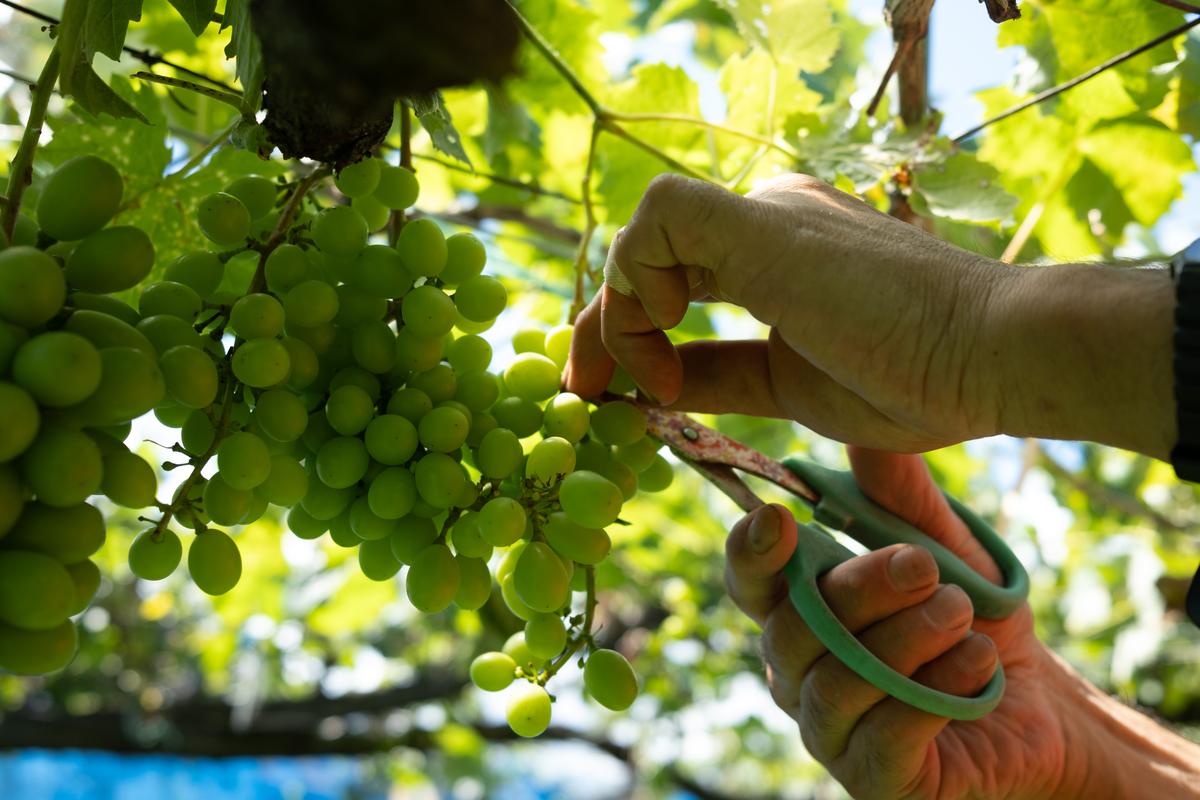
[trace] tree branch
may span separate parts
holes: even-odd
[[[41,134],[50,97],[59,74],[60,54],[57,39],[33,88],[33,98],[25,128],[11,167],[6,195],[7,201],[0,216],[0,239],[11,240],[25,189],[32,181],[33,160]]]

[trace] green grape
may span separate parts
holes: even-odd
[[[588,431],[590,424],[590,415],[586,403],[578,396],[569,392],[564,392],[553,397],[545,408],[543,416],[543,426],[546,432],[552,436],[560,437],[572,443],[578,443]]]
[[[189,414],[182,427],[180,437],[180,442],[189,455],[196,456],[207,452],[211,445],[215,436],[215,430],[211,419],[201,410],[197,410]]]
[[[251,493],[247,510],[243,516],[237,524],[246,525],[251,524],[259,519],[266,513],[268,506],[268,501],[258,495],[257,492]]]
[[[415,335],[407,328],[401,328],[395,338],[396,365],[414,372],[423,372],[431,369],[440,363],[444,352],[444,343],[442,338],[422,338]]]
[[[450,399],[448,400],[443,400],[437,404],[436,408],[449,408],[457,411],[465,417],[469,417],[472,413],[470,409],[457,400]]]
[[[72,241],[80,239],[104,227],[117,213],[123,193],[123,181],[115,168],[103,159],[90,155],[83,155],[68,160],[55,169],[44,185],[37,207],[38,226],[49,236],[60,241]]]
[[[376,199],[373,195],[354,197],[350,206],[362,215],[368,226],[369,231],[375,232],[385,228],[390,218],[390,210]]]
[[[350,519],[349,508],[328,523],[328,528],[331,540],[340,547],[345,548],[357,547],[363,543],[350,527]]]
[[[384,465],[397,465],[406,463],[416,451],[418,437],[416,428],[404,417],[394,414],[386,414],[374,418],[367,427],[364,436],[365,446],[372,458]]]
[[[387,539],[395,531],[395,519],[386,519],[376,514],[372,511],[368,497],[364,495],[359,497],[350,505],[350,523],[352,531],[361,539],[365,541],[370,541]]]
[[[188,286],[202,298],[208,298],[215,293],[224,275],[224,265],[216,255],[209,251],[198,251],[181,256],[165,268],[163,276],[165,280]]]
[[[476,466],[484,476],[494,479],[502,479],[514,473],[520,467],[524,454],[516,434],[506,428],[496,428],[484,436],[477,450],[475,457]]]
[[[589,655],[584,667],[584,682],[586,690],[599,704],[613,711],[624,711],[630,707],[638,694],[637,678],[632,667],[622,654],[610,649],[596,649]]]
[[[381,163],[378,183],[373,193],[374,198],[386,207],[393,210],[403,210],[412,206],[417,200],[419,193],[419,183],[413,172],[405,168]]]
[[[53,258],[32,247],[16,246],[0,252],[0,317],[23,327],[32,328],[42,325],[59,312],[66,297],[66,286],[61,269]]]
[[[360,569],[368,579],[376,581],[383,581],[391,579],[398,573],[402,564],[392,552],[387,539],[379,539],[370,541],[365,541],[359,546],[358,553]]]
[[[22,388],[10,383],[0,382],[0,417],[5,423],[0,429],[0,463],[10,461],[26,451],[35,439],[40,427],[40,415],[37,404],[31,395]]]
[[[317,354],[306,342],[291,336],[286,336],[280,341],[289,355],[290,370],[288,378],[288,386],[293,389],[304,389],[315,381],[319,373],[319,365]]]
[[[537,432],[543,421],[543,411],[535,402],[518,397],[505,397],[493,405],[490,412],[496,419],[500,426],[513,432],[518,438],[524,438]]]
[[[195,290],[184,284],[165,280],[152,283],[144,287],[139,297],[139,311],[143,317],[165,314],[178,317],[190,323],[194,320],[202,306],[201,298]]]
[[[136,331],[152,344],[155,353],[150,355],[160,355],[173,347],[185,345],[205,349],[206,339],[195,331],[193,327],[180,318],[168,315],[156,315],[142,320],[136,325]]]
[[[300,341],[307,345],[314,354],[329,355],[332,346],[336,340],[339,332],[332,323],[321,323],[315,326],[310,327],[288,324],[285,329],[290,337]],[[331,359],[330,364],[334,363]]]
[[[55,331],[33,336],[17,350],[12,365],[13,379],[33,396],[41,406],[62,407],[73,405],[87,398],[100,384],[102,363],[98,351],[86,338],[71,332]]]
[[[256,494],[269,503],[282,507],[289,508],[301,502],[307,493],[309,485],[309,476],[301,464],[293,457],[283,454],[272,455],[270,472],[267,479],[255,489]]]
[[[472,414],[471,421],[471,426],[468,432],[467,443],[471,448],[478,448],[487,434],[498,427],[497,421],[492,415],[485,412],[477,412]]]
[[[637,475],[639,491],[656,492],[662,491],[669,487],[673,481],[674,473],[670,463],[661,455],[656,454],[650,466]]]
[[[525,477],[535,479],[545,484],[549,484],[572,472],[575,466],[576,455],[571,443],[560,437],[549,437],[540,442],[532,449],[526,461]]]
[[[25,504],[25,492],[15,467],[11,465],[0,465],[0,539],[10,532],[21,514]]]
[[[301,400],[294,394],[288,391],[279,389],[271,389],[260,394],[257,399],[254,411],[253,419],[265,435],[278,442],[292,442],[300,438],[306,430],[309,420],[309,416]]]
[[[100,549],[105,540],[105,523],[102,515],[96,507],[85,503],[62,507],[55,507],[36,501],[24,504],[19,517],[3,540],[4,546],[38,552],[51,557],[62,563],[72,563],[88,558]]]
[[[549,613],[539,613],[525,623],[525,644],[534,655],[548,660],[560,654],[567,643],[567,632],[562,620],[557,614]]]
[[[375,191],[379,183],[381,170],[381,162],[374,158],[368,157],[344,167],[336,174],[334,182],[339,191],[347,197],[356,198],[368,195]]]
[[[452,369],[447,365],[439,364],[428,370],[412,376],[408,385],[425,393],[435,405],[454,398],[457,388],[457,379]]]
[[[315,518],[300,506],[296,506],[289,510],[287,518],[288,529],[297,537],[306,540],[313,540],[318,538],[328,530],[329,526],[328,522],[324,520],[319,520]]]
[[[157,477],[154,468],[141,457],[121,447],[102,456],[102,479],[100,491],[116,504],[133,509],[146,508],[156,503]]]
[[[478,515],[468,511],[461,516],[454,524],[451,530],[450,540],[457,555],[486,560],[492,555],[492,546],[481,538],[478,526]]]
[[[347,256],[354,256],[366,246],[368,237],[367,223],[358,212],[347,206],[335,206],[324,210],[318,215],[312,226],[311,233],[314,242],[319,249],[329,254]]]
[[[290,370],[290,358],[287,350],[279,340],[272,338],[259,338],[243,342],[234,352],[232,363],[233,374],[243,383],[254,388],[265,388],[282,384],[288,377]]]
[[[355,435],[363,431],[375,415],[375,405],[370,395],[357,385],[342,385],[331,392],[325,407],[326,416],[332,429],[345,436]]]
[[[315,454],[324,443],[335,437],[337,433],[329,424],[323,409],[309,415],[308,424],[301,438],[301,442],[308,451]]]
[[[387,323],[380,321],[362,323],[354,328],[352,335],[352,351],[356,362],[365,369],[374,373],[385,373],[392,369],[396,360],[396,352],[395,335]]]
[[[418,554],[435,541],[438,536],[438,529],[432,520],[411,515],[398,520],[392,533],[388,540],[394,556],[403,563],[411,565]]]
[[[360,290],[374,297],[391,299],[404,296],[413,285],[413,275],[406,269],[400,254],[386,244],[368,245],[358,252],[350,268],[348,282]]]
[[[86,560],[66,565],[66,569],[70,576],[74,585],[74,601],[67,615],[74,616],[82,612],[86,609],[97,592],[101,579],[101,574],[98,566],[93,561]]]
[[[216,451],[218,469],[225,482],[234,489],[252,490],[266,480],[270,472],[271,458],[270,453],[262,439],[250,433],[237,432],[222,441]]]
[[[188,551],[188,569],[193,581],[203,592],[214,596],[223,594],[235,587],[241,577],[242,567],[241,556],[236,544],[225,532],[210,529],[196,535]]]
[[[547,542],[558,554],[579,564],[593,565],[603,561],[611,550],[611,539],[603,529],[585,527],[573,522],[564,512],[552,512],[543,526],[543,532]]]
[[[461,374],[486,370],[490,364],[493,352],[490,344],[480,336],[468,334],[455,339],[448,348],[447,359],[455,372]]]
[[[0,320],[0,375],[8,374],[11,364],[16,352],[23,343],[29,339],[29,333],[22,327]]]
[[[372,480],[368,490],[367,498],[370,509],[376,516],[386,520],[394,520],[402,518],[411,512],[417,497],[415,481],[411,473],[403,467],[395,466],[380,471]]]
[[[39,230],[36,222],[30,217],[19,213],[15,222],[11,242],[7,243],[0,236],[0,249],[3,249],[10,244],[14,246],[36,246],[39,236]]]
[[[113,347],[100,350],[101,368],[101,380],[99,386],[85,401],[74,408],[80,418],[90,425],[108,425],[136,419],[161,403],[166,393],[164,376],[155,360],[141,351],[128,348]]]
[[[163,529],[156,534],[155,528],[148,528],[138,534],[131,545],[128,555],[130,568],[134,575],[144,580],[162,580],[174,572],[182,558],[182,546],[178,535],[169,529]]]
[[[479,488],[475,484],[468,481],[454,503],[454,507],[460,509],[469,509],[474,506],[479,497]]]
[[[43,504],[58,507],[77,505],[99,490],[102,476],[102,461],[99,449],[93,440],[83,432],[56,425],[44,425],[21,459],[21,470],[25,482]]]
[[[501,596],[509,610],[521,620],[527,620],[535,616],[538,612],[526,604],[520,596],[515,587],[513,575],[509,574],[500,579],[497,575],[501,589]]]
[[[233,305],[230,312],[229,323],[231,330],[238,336],[245,339],[270,338],[280,334],[283,329],[285,318],[283,306],[276,298],[269,294],[256,293],[246,295],[238,299]]]
[[[427,394],[418,389],[408,387],[396,391],[390,399],[386,409],[388,414],[398,415],[408,419],[411,423],[416,424],[427,413],[433,408],[433,403]]]
[[[203,496],[205,512],[213,523],[224,525],[236,525],[243,518],[250,507],[251,491],[232,488],[218,472],[210,478],[204,488]]]
[[[414,276],[436,276],[444,269],[447,259],[447,246],[445,237],[436,222],[427,217],[408,221],[402,228],[395,248],[409,273]]]
[[[619,488],[624,501],[630,501],[638,492],[638,481],[637,474],[629,467],[621,462],[611,459],[596,471]]]
[[[459,567],[459,583],[453,602],[458,608],[469,611],[478,610],[486,604],[491,594],[491,585],[492,579],[485,560],[478,558],[472,558],[460,554],[455,557]]]
[[[236,196],[223,192],[218,192],[208,196],[201,201],[197,209],[197,222],[203,234],[214,243],[223,248],[230,248],[243,244],[249,235],[252,219],[247,207]]]
[[[643,437],[629,444],[618,446],[614,452],[615,459],[624,464],[636,473],[644,471],[652,464],[660,446],[659,442],[648,436]]]
[[[310,263],[302,248],[292,244],[281,244],[271,251],[264,264],[264,273],[268,289],[276,295],[282,295],[308,278],[310,270]]]
[[[545,354],[561,369],[565,368],[568,360],[573,329],[572,325],[562,325],[551,329],[545,336]]]
[[[458,461],[445,454],[434,452],[425,455],[417,462],[414,473],[419,496],[435,508],[448,508],[452,506],[467,481],[466,473]]]
[[[562,607],[569,597],[569,577],[559,557],[544,542],[530,542],[521,554],[512,573],[514,587],[522,601],[535,611],[546,612],[554,611]]]
[[[339,308],[334,320],[334,324],[343,328],[351,329],[362,324],[369,323],[387,324],[382,322],[388,308],[388,302],[385,298],[375,297],[349,284],[341,284],[336,289],[339,300]]]
[[[547,357],[533,353],[523,353],[518,355],[504,373],[505,385],[511,394],[522,399],[537,402],[547,399],[557,393],[561,380],[561,374],[558,367]]]
[[[321,446],[316,458],[316,473],[322,483],[333,489],[343,489],[353,486],[364,477],[369,465],[369,458],[363,441],[355,437],[343,436],[331,439]]]
[[[54,559],[42,553],[13,549],[0,551],[0,620],[25,629],[42,630],[54,627],[69,617],[74,600],[74,584],[64,566]]]
[[[519,736],[527,738],[540,736],[548,727],[551,717],[551,699],[545,689],[537,685],[529,684],[519,688],[509,701],[506,714],[506,718],[510,728]]]
[[[534,673],[544,665],[545,660],[534,655],[529,649],[525,641],[523,631],[518,631],[510,636],[503,646],[502,651],[513,659],[516,664],[530,674]]]
[[[491,692],[498,692],[508,687],[514,681],[517,664],[510,656],[501,652],[488,652],[480,655],[473,660],[470,666],[469,675],[472,682],[480,689]]]
[[[479,275],[486,264],[486,250],[482,242],[471,233],[464,232],[454,234],[446,239],[446,263],[439,276],[445,284],[453,286]]]
[[[432,544],[419,552],[413,560],[407,575],[406,589],[409,600],[416,609],[427,614],[437,613],[448,607],[456,595],[460,579],[458,564],[448,547],[441,544]]]
[[[577,471],[567,476],[560,486],[559,497],[563,510],[570,519],[580,525],[592,528],[602,528],[614,522],[619,515],[623,501],[622,493],[618,487],[601,475],[590,471]]]
[[[453,297],[453,301],[461,315],[469,321],[481,323],[493,320],[503,311],[507,301],[507,292],[502,284],[495,277],[480,275],[460,283]]]
[[[609,402],[598,406],[591,416],[592,429],[599,440],[610,445],[629,445],[639,440],[646,434],[647,424],[645,414],[635,406],[624,402]]]
[[[279,189],[276,183],[265,177],[259,176],[245,176],[235,180],[225,189],[225,193],[237,198],[241,201],[246,208],[251,219],[258,220],[271,212],[274,206]]]
[[[356,366],[348,366],[338,371],[329,382],[329,390],[333,391],[343,386],[350,385],[356,386],[364,391],[369,395],[373,402],[379,398],[382,390],[382,385],[378,377]]]
[[[490,408],[497,400],[499,396],[499,385],[496,377],[485,371],[461,373],[457,377],[457,385],[454,399],[461,401],[471,412],[481,412]]]
[[[0,669],[19,675],[40,675],[56,671],[68,665],[75,655],[78,644],[76,627],[69,619],[51,629],[32,631],[0,623]]]
[[[537,354],[545,355],[545,333],[537,329],[524,329],[514,332],[512,339],[512,345],[515,353],[519,354],[528,352]]]
[[[465,441],[469,426],[469,419],[456,409],[448,407],[439,407],[432,410],[421,419],[418,428],[420,443],[431,451],[448,453],[458,449]]]
[[[480,510],[476,516],[479,535],[487,543],[496,547],[506,547],[519,540],[524,534],[527,521],[526,513],[520,503],[509,497],[500,496],[489,500]]]
[[[288,290],[283,300],[286,320],[289,326],[312,327],[331,321],[336,316],[339,306],[337,291],[327,283],[319,280],[305,280]]]
[[[455,313],[455,304],[443,291],[433,285],[424,285],[414,289],[404,296],[401,309],[404,325],[415,335],[422,338],[439,338],[446,335],[454,327]]]
[[[200,349],[187,345],[180,345],[167,350],[159,360],[159,366],[164,378],[167,394],[183,409],[204,409],[215,401],[219,386],[218,372],[211,357]]]

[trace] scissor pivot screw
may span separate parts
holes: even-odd
[[[688,441],[696,441],[700,438],[700,434],[694,429],[690,427],[684,427],[682,430],[682,434]]]

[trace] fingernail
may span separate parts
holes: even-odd
[[[927,550],[913,546],[906,546],[897,550],[892,556],[888,564],[888,573],[894,588],[904,592],[910,592],[930,586],[937,580],[938,574],[936,564]]]
[[[639,401],[655,406],[661,406],[662,404],[654,395],[639,385],[637,388],[637,392]]]
[[[937,590],[931,598],[924,603],[925,612],[932,623],[937,626],[946,629],[953,629],[961,626],[969,621],[972,617],[973,609],[968,597],[962,589],[953,585],[946,585]]]
[[[971,633],[958,646],[958,657],[966,671],[981,673],[991,671],[995,662],[995,650],[990,638],[983,634]]]
[[[772,506],[766,505],[756,511],[751,521],[748,535],[750,547],[754,553],[761,555],[767,552],[779,541],[781,532],[781,525],[778,511]]]

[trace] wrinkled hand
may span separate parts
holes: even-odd
[[[631,221],[615,238],[609,255],[636,293],[626,297],[606,285],[577,320],[567,388],[586,397],[605,389],[616,359],[654,401],[683,410],[790,418],[839,441],[901,452],[922,451],[997,431],[999,410],[995,371],[982,367],[977,351],[989,352],[989,302],[995,286],[1011,269],[952,247],[806,175],[787,175],[744,197],[698,181],[667,175],[654,180]],[[768,341],[694,342],[675,348],[663,332],[679,324],[690,300],[726,301],[743,307],[772,329]]]
[[[875,689],[824,649],[786,598],[782,569],[796,546],[797,526],[791,515],[779,506],[766,506],[740,520],[727,540],[727,585],[736,604],[763,627],[762,649],[774,702],[796,720],[806,747],[854,796],[863,798],[1070,797],[1067,730],[1056,681],[1065,669],[1037,642],[1027,604],[1004,621],[974,620],[969,597],[955,585],[939,585],[937,566],[927,550],[900,544],[855,558],[830,570],[819,582],[825,599],[846,627],[892,668],[934,688],[962,695],[975,695],[989,681],[998,657],[1006,671],[1007,691],[997,710],[977,721],[959,722],[922,712]],[[850,448],[855,475],[868,496],[941,542],[986,578],[999,582],[999,569],[946,503],[919,457]]]

